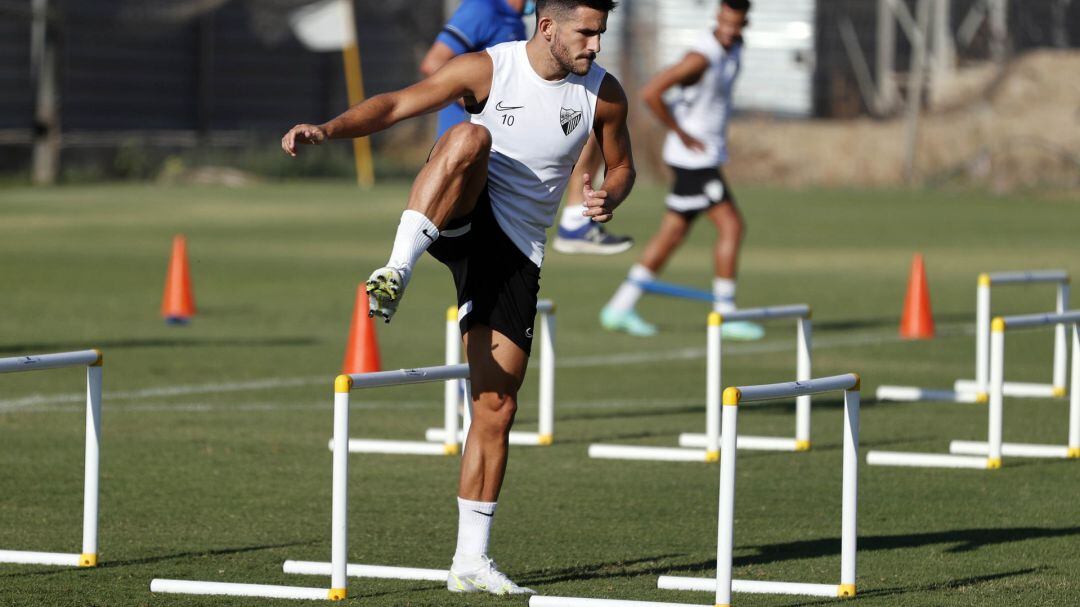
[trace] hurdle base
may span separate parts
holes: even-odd
[[[659,602],[592,598],[534,595],[529,598],[529,607],[728,607],[711,604],[702,606],[682,603]]]
[[[744,593],[793,595],[833,597],[854,595],[850,585],[838,584],[826,584],[746,580],[732,579],[732,592]],[[690,591],[699,591],[716,592],[716,578],[702,578],[675,576],[660,576],[657,583],[659,589]]]
[[[317,600],[340,600],[346,598],[344,589],[334,589],[271,585],[161,579],[152,579],[149,591],[156,593],[232,596],[242,596],[266,598]]]
[[[719,461],[719,452],[709,452],[704,449],[698,449],[671,447],[661,447],[607,444],[591,444],[588,449],[588,457],[596,459],[610,459],[648,461],[670,461],[713,463]]]
[[[987,457],[972,457],[960,455],[907,452],[877,451],[868,451],[866,460],[869,465],[908,467],[971,469],[978,469],[983,470],[999,468],[1001,464],[1000,460],[993,460]]]
[[[1057,398],[1065,396],[1062,387],[1057,387],[1051,384],[1020,382],[1003,382],[1003,396],[1038,398]],[[977,391],[977,383],[973,380],[962,379],[954,381],[954,390],[961,392],[969,392],[973,393]]]
[[[364,578],[395,579],[429,581],[445,583],[449,574],[448,570],[357,564],[347,564],[346,573],[347,577]],[[328,562],[302,561],[288,560],[283,563],[283,572],[288,574],[317,575],[330,576],[332,571],[332,564]]]
[[[59,553],[9,550],[0,550],[0,563],[66,566],[72,567],[91,566],[84,563],[82,554]]]
[[[371,453],[442,456],[458,454],[458,445],[439,444],[417,441],[403,441],[368,439],[349,439],[348,446],[349,453]],[[333,440],[331,439],[328,444],[331,451],[333,450]]]
[[[800,441],[794,438],[771,437],[761,436],[748,436],[738,435],[736,445],[737,449],[772,451],[783,451],[788,452],[805,451],[809,449],[809,443]],[[695,433],[683,433],[679,435],[678,443],[680,447],[707,448],[707,435]]]
[[[552,444],[551,435],[542,435],[537,432],[511,431],[509,434],[509,444],[520,446],[547,446]],[[445,443],[446,432],[444,428],[430,428],[425,431],[425,440],[429,442]],[[457,434],[457,443],[461,443],[463,439],[463,432],[459,430]]]
[[[1066,446],[1017,443],[1002,443],[1001,456],[1016,457],[1043,458],[1051,458],[1070,459],[1070,448]],[[989,446],[987,442],[954,440],[950,444],[950,453],[965,455],[981,455],[985,456],[989,454]]]
[[[971,391],[956,391],[932,389],[909,386],[899,386],[883,385],[878,387],[875,393],[876,400],[881,401],[910,402],[936,401],[941,402],[986,404],[986,398],[976,393],[973,385]]]

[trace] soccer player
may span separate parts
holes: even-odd
[[[721,313],[735,309],[737,256],[744,231],[744,223],[721,167],[727,160],[726,133],[734,84],[739,73],[742,48],[741,33],[747,22],[750,0],[721,0],[715,29],[702,35],[681,60],[653,77],[640,92],[650,111],[669,129],[663,148],[663,158],[674,174],[674,184],[666,199],[667,209],[656,232],[612,298],[601,312],[601,323],[605,328],[640,336],[653,336],[658,329],[635,313],[635,306],[643,291],[641,283],[654,279],[686,236],[694,220],[703,213],[712,221],[718,234],[714,249],[715,275],[712,288],[715,310]],[[723,323],[723,336],[736,339],[760,339],[764,332],[758,324],[743,321]],[[662,98],[669,89],[676,89],[677,98],[669,107]]]
[[[532,15],[536,8],[534,0],[463,0],[425,55],[419,69],[424,77],[430,76],[451,59],[464,53],[479,51],[504,42],[524,40],[526,36],[522,15]],[[632,237],[610,234],[602,224],[593,221],[582,213],[582,195],[585,174],[596,175],[602,159],[594,137],[589,139],[572,174],[567,199],[552,246],[556,251],[571,254],[614,254],[628,250],[633,244]],[[441,136],[452,126],[470,119],[462,103],[449,104],[439,112],[437,138]]]
[[[326,140],[365,136],[463,99],[472,121],[452,126],[437,142],[415,181],[386,266],[373,272],[367,282],[371,312],[389,321],[403,298],[414,265],[425,250],[450,269],[456,285],[461,328],[470,367],[472,420],[462,461],[458,492],[459,522],[458,542],[447,584],[451,592],[530,593],[507,578],[487,555],[488,538],[506,468],[508,439],[531,346],[546,228],[551,226],[573,166],[591,133],[595,134],[608,171],[599,189],[583,186],[584,212],[593,222],[607,222],[630,191],[636,176],[626,124],[627,100],[617,80],[594,63],[609,12],[616,4],[611,0],[537,0],[537,31],[529,41],[507,43],[452,59],[430,77],[405,89],[372,97],[322,125],[297,124],[282,137],[284,152],[295,156],[299,144],[318,144]]]

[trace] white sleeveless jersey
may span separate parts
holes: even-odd
[[[734,84],[739,72],[742,46],[738,43],[726,51],[711,31],[698,39],[688,52],[696,52],[705,56],[708,61],[708,66],[699,81],[693,85],[679,89],[677,97],[669,106],[676,121],[683,130],[705,144],[705,151],[695,151],[687,148],[679,137],[672,132],[668,132],[663,149],[664,162],[672,166],[688,169],[712,168],[727,162],[726,134],[729,114],[731,109]]]
[[[592,130],[597,93],[606,71],[595,63],[585,76],[570,74],[560,81],[546,81],[534,71],[526,55],[526,41],[499,44],[486,49],[494,63],[491,89],[482,111],[471,116],[471,122],[486,127],[492,136],[492,146],[488,168],[488,187],[494,215],[499,225],[521,251],[539,267],[543,260],[547,228],[552,226],[569,177]]]

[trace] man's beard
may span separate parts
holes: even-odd
[[[551,49],[551,53],[561,69],[579,76],[583,76],[587,74],[591,67],[591,62],[584,68],[578,67],[578,63],[573,58],[568,48],[560,42],[557,34],[552,40]]]

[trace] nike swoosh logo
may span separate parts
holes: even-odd
[[[432,242],[436,242],[436,238],[430,234],[426,228],[425,227],[422,231],[423,235],[424,235],[429,238]]]
[[[503,106],[500,100],[496,105],[496,111],[507,111],[511,110],[520,109],[525,106]]]
[[[494,513],[487,513],[475,510],[472,511],[476,513],[488,517],[493,517]]]

